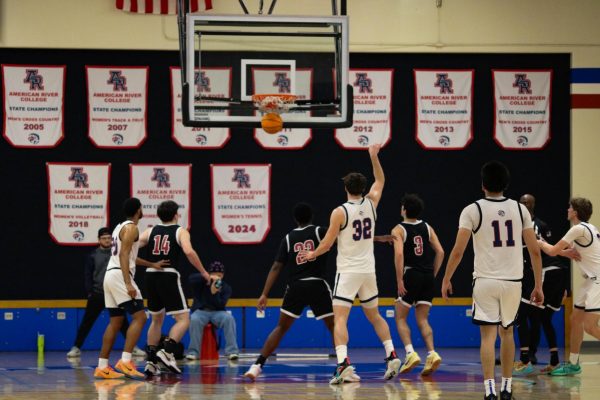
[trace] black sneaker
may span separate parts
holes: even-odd
[[[496,400],[498,399],[496,395],[495,394],[491,394],[489,395],[484,397],[484,400]]]
[[[181,374],[182,372],[177,365],[177,362],[173,354],[168,352],[163,349],[160,349],[156,354],[157,358],[171,371],[178,374]]]
[[[350,376],[354,373],[355,369],[350,363],[347,357],[342,363],[338,364],[334,373],[329,383],[332,384],[339,384],[343,383],[345,378]]]
[[[512,392],[509,392],[505,390],[500,392],[500,399],[503,400],[511,400],[513,399],[512,394]]]

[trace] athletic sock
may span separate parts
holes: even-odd
[[[386,354],[386,358],[389,358],[392,353],[393,351],[394,353],[394,346],[392,340],[390,339],[391,340],[386,340],[382,342],[383,345],[385,349]]]
[[[347,346],[345,345],[340,345],[335,347],[338,363],[339,364],[343,363],[344,361],[347,357]]]
[[[147,348],[147,360],[151,362],[158,362],[156,354],[158,350],[158,346],[152,345],[148,345]]]
[[[173,354],[176,352],[177,348],[177,342],[173,339],[169,337],[166,337],[164,341],[164,350],[168,353]]]
[[[512,392],[512,378],[513,377],[509,378],[502,377],[501,391],[506,391],[510,393]]]
[[[126,362],[130,362],[132,359],[132,353],[123,351],[122,354],[121,359]]]
[[[521,349],[520,352],[520,361],[524,364],[528,364],[530,361],[529,352],[528,348],[527,350]]]
[[[558,351],[556,350],[552,351],[550,351],[551,358],[550,359],[550,363],[553,367],[554,366],[559,364],[559,360]]]
[[[266,362],[267,359],[268,358],[261,355],[258,357],[255,364],[257,364],[261,366],[261,368],[263,367]]]
[[[99,358],[98,363],[98,368],[103,369],[107,367],[108,365],[108,359],[103,358]]]
[[[492,394],[496,395],[495,382],[495,380],[493,379],[485,379],[484,382],[486,397]]]
[[[574,365],[579,364],[579,353],[570,353],[569,359],[570,363]]]
[[[405,346],[406,355],[408,355],[413,352],[414,352],[414,349],[412,344],[410,344]]]

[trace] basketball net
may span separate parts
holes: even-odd
[[[261,112],[266,113],[275,113],[280,114],[284,112],[287,112],[294,103],[297,98],[297,96],[289,94],[252,94],[252,100],[254,104]]]

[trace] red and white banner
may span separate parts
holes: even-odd
[[[474,70],[446,70],[414,69],[415,86],[416,123],[416,140],[424,149],[439,150],[456,150],[463,149],[473,140],[472,117],[473,87]]]
[[[13,147],[34,148],[49,148],[57,146],[64,137],[64,98],[66,66],[30,65],[13,65],[3,64],[2,69],[2,82],[4,113],[3,136]]]
[[[282,131],[275,134],[268,134],[264,130],[259,128],[254,130],[254,137],[258,144],[265,149],[280,150],[296,150],[304,148],[312,138],[312,129],[306,128],[283,129]],[[268,94],[272,93],[289,94],[291,85],[291,78],[289,69],[281,68],[262,68],[256,67],[252,69],[253,89],[253,93],[260,94]],[[312,99],[312,90],[313,68],[300,68],[295,71],[296,82],[294,82],[296,95],[298,100],[303,100]],[[285,125],[285,118],[289,113],[281,114]],[[308,111],[296,111],[300,113],[308,114]]]
[[[551,135],[550,125],[551,117],[551,94],[552,70],[493,70],[495,118],[494,139],[502,149],[513,150],[537,150],[542,148],[549,142]]]
[[[187,229],[191,228],[191,164],[130,164],[130,195],[139,199],[142,205],[142,211],[144,216],[140,221],[138,226],[141,233],[147,228],[162,223],[157,215],[157,208],[161,202],[169,200],[175,201],[179,205],[178,214],[178,224]]]
[[[226,164],[219,165],[211,164],[212,211],[213,223],[213,230],[222,244],[255,244],[263,242],[270,229],[270,196],[271,164]]]
[[[109,216],[108,204],[109,190],[110,164],[92,163],[77,163],[47,162],[49,217],[49,234],[56,243],[63,245],[97,245],[97,233],[100,228],[108,226]]]
[[[147,137],[147,92],[149,67],[94,66],[86,66],[86,72],[88,99],[88,135],[93,144],[101,148],[138,148]]]
[[[380,144],[384,147],[391,139],[391,112],[393,77],[394,69],[349,69],[349,82],[354,86],[354,108],[353,127],[335,130],[335,139],[341,147],[348,149],[367,149],[370,144]]]
[[[216,149],[224,147],[230,138],[230,128],[186,127],[182,124],[182,98],[181,67],[170,67],[171,78],[172,118],[172,137],[175,142],[183,148],[206,149]],[[221,98],[227,98],[231,97],[231,67],[219,68],[204,68],[201,73],[195,71],[195,83],[198,91],[207,96]],[[209,113],[213,115],[226,115],[227,111],[216,111]],[[203,101],[203,103],[215,103],[212,101]]]
[[[176,14],[177,10],[177,0],[116,0],[115,5],[117,9],[134,13],[155,14]],[[212,9],[212,0],[189,0],[190,8],[190,12],[195,12]]]

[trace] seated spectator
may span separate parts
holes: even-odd
[[[235,321],[231,314],[226,311],[225,306],[232,293],[231,287],[223,281],[225,269],[223,264],[218,261],[213,261],[207,269],[210,276],[210,286],[201,275],[197,273],[190,275],[189,280],[192,286],[193,294],[193,302],[191,310],[190,333],[190,342],[185,359],[192,360],[199,359],[203,332],[204,328],[209,322],[219,329],[223,329],[225,338],[225,353],[229,360],[237,360],[239,351],[236,336],[236,326]]]

